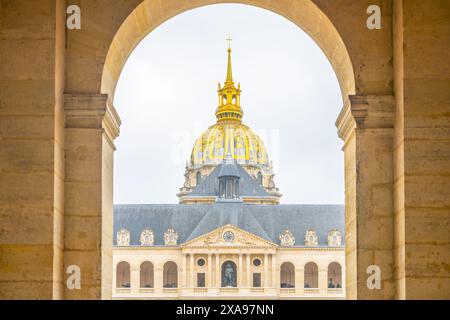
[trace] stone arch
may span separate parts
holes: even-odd
[[[327,284],[328,288],[342,288],[342,268],[340,264],[336,262],[333,262],[328,265],[328,276],[327,278],[328,282]]]
[[[142,39],[157,27],[174,16],[193,9],[208,5],[223,3],[229,3],[229,1],[213,0],[202,0],[191,2],[180,2],[176,4],[168,1],[146,0],[138,5],[124,21],[113,38],[106,57],[102,74],[101,87],[101,92],[107,94],[112,102],[114,97],[116,86],[122,70],[129,56]],[[343,101],[347,101],[348,96],[355,93],[355,78],[351,59],[344,42],[336,28],[324,12],[312,1],[285,0],[281,6],[277,1],[268,2],[263,0],[235,0],[234,3],[245,4],[269,10],[286,18],[306,32],[321,48],[333,67],[340,85]]]
[[[304,284],[305,288],[317,288],[319,287],[318,280],[318,267],[316,263],[312,262],[308,262],[305,266],[304,273]]]
[[[130,276],[131,269],[129,262],[124,261],[117,263],[116,272],[116,288],[130,288],[131,286],[130,280],[131,274]]]
[[[268,10],[288,19],[307,33],[320,47],[330,62],[334,70],[341,89],[343,104],[343,110],[339,119],[339,123],[348,118],[350,101],[349,97],[356,93],[356,79],[354,69],[358,72],[358,77],[361,72],[358,68],[353,66],[351,57],[355,58],[356,62],[360,62],[361,58],[353,45],[348,33],[341,32],[346,36],[353,54],[348,51],[343,39],[333,23],[338,21],[328,11],[325,13],[326,8],[315,1],[308,1],[286,0],[282,2],[259,0],[235,0],[234,3],[245,4]],[[100,90],[101,95],[96,98],[106,100],[109,112],[118,118],[112,105],[118,80],[125,64],[130,55],[143,38],[164,22],[177,15],[190,10],[208,5],[230,2],[223,0],[200,0],[192,2],[174,2],[155,0],[143,0],[140,4],[123,15],[120,26],[111,38],[108,49],[103,61],[101,75],[97,73],[97,77],[102,80],[95,83]],[[352,121],[350,125],[339,125],[339,136],[346,141],[347,137],[340,132],[354,125]],[[356,194],[355,186],[351,185],[346,193],[351,194]],[[354,269],[351,274],[356,276],[356,263],[353,263]],[[108,277],[108,270],[103,270]]]
[[[295,269],[294,265],[290,262],[285,262],[281,265],[280,270],[280,287],[283,288],[295,288]]]
[[[178,286],[178,267],[176,263],[172,261],[169,261],[164,264],[163,271],[163,287],[166,288],[177,288]]]
[[[154,266],[151,262],[147,261],[144,261],[140,266],[140,288],[153,288],[154,286]]]

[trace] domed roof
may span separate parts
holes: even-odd
[[[248,177],[264,189],[268,196],[249,198],[245,199],[249,203],[257,203],[278,204],[281,195],[275,184],[272,164],[268,156],[263,140],[250,128],[241,122],[244,114],[240,101],[241,91],[240,83],[236,86],[232,76],[231,48],[228,48],[228,59],[227,76],[223,86],[219,82],[218,89],[218,106],[215,113],[217,120],[216,124],[208,128],[196,141],[192,151],[190,161],[186,163],[185,182],[177,195],[180,199],[180,203],[209,203],[210,198],[200,198],[192,193],[195,188],[202,185],[203,178],[209,179],[218,167],[222,169],[218,176],[237,177],[242,181],[242,177],[234,168],[238,167],[245,171]],[[216,174],[214,184],[218,178]]]
[[[223,163],[226,158],[228,153],[241,165],[246,165],[265,166],[270,167],[270,161],[266,149],[262,140],[252,129],[238,121],[223,121],[217,123],[209,128],[197,139],[192,152],[191,159],[191,165],[197,166],[206,165],[218,165]]]
[[[233,80],[231,58],[231,48],[228,48],[228,58],[227,75],[223,88],[219,82],[218,91],[219,104],[216,110],[217,123],[206,130],[196,142],[191,155],[191,166],[216,165],[222,164],[229,153],[240,165],[264,167],[271,168],[271,166],[263,140],[247,126],[242,123],[243,111],[240,104],[240,97],[241,93],[240,84],[236,86]]]

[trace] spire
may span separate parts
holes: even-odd
[[[219,82],[218,96],[219,100],[219,105],[216,112],[216,116],[219,121],[241,121],[243,114],[242,110],[240,106],[240,92],[241,94],[240,84],[236,87],[233,80],[232,70],[231,49],[231,36],[226,39],[228,42],[228,55],[227,76],[223,88]]]
[[[227,75],[225,85],[232,85],[233,83],[232,68],[231,51],[232,53],[231,46],[231,42],[232,40],[230,36],[229,36],[227,40],[228,42],[228,58]]]

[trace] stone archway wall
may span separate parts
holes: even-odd
[[[391,28],[386,28],[377,34],[368,31],[365,26],[366,6],[362,4],[339,3],[328,1],[295,0],[283,1],[253,0],[228,1],[208,0],[181,1],[144,0],[146,1],[129,1],[126,7],[113,7],[111,12],[117,20],[108,20],[107,26],[115,26],[111,29],[99,29],[103,19],[94,11],[85,13],[84,19],[88,25],[92,21],[92,33],[88,35],[69,33],[68,38],[66,97],[74,105],[80,104],[79,100],[93,100],[87,104],[102,106],[106,103],[105,115],[116,113],[112,103],[116,85],[125,62],[135,47],[145,36],[162,23],[178,14],[194,8],[210,4],[231,2],[251,5],[267,9],[284,16],[308,33],[320,46],[335,70],[342,91],[343,110],[338,122],[340,136],[346,143],[344,149],[346,157],[346,216],[348,233],[347,242],[347,290],[349,298],[364,297],[392,298],[394,294],[391,289],[375,294],[365,289],[365,274],[358,275],[356,269],[365,270],[368,260],[358,260],[357,249],[366,254],[393,249],[392,217],[383,213],[375,219],[388,227],[382,237],[385,241],[381,246],[374,241],[370,241],[363,246],[357,246],[358,230],[365,234],[364,225],[368,227],[364,214],[358,219],[361,226],[357,227],[356,212],[362,208],[370,208],[369,199],[365,195],[372,191],[373,185],[392,183],[392,174],[385,175],[365,185],[359,183],[357,176],[357,168],[364,155],[356,153],[366,149],[359,147],[374,139],[378,139],[370,150],[373,163],[365,163],[367,169],[362,172],[371,172],[380,159],[380,150],[391,149],[389,134],[382,130],[368,136],[354,135],[356,124],[352,111],[352,101],[348,98],[357,95],[362,102],[354,103],[367,107],[367,100],[370,93],[370,104],[388,110],[388,120],[383,119],[370,127],[392,127],[392,64],[392,51],[389,45]],[[108,229],[111,222],[108,218],[112,215],[112,209],[109,205],[112,192],[110,185],[104,182],[112,179],[112,173],[106,169],[112,166],[113,141],[118,131],[119,120],[114,122],[114,117],[109,117],[101,126],[115,129],[105,136],[110,145],[102,144],[104,158],[100,164],[103,177],[100,183],[102,187],[102,215],[104,229]],[[110,276],[108,270],[111,235],[103,233],[102,246],[102,287],[104,297],[109,296],[108,284]],[[383,269],[388,270],[392,269],[393,257],[382,262]],[[382,200],[391,204],[393,195],[380,194]],[[381,159],[387,167],[388,172],[392,172],[392,163],[385,158]],[[385,279],[393,289],[393,280],[390,276]],[[343,6],[350,8],[355,13],[343,12]],[[97,43],[94,47],[89,37],[96,37]],[[385,15],[384,22],[389,25],[390,15]],[[69,92],[84,92],[73,97]],[[360,20],[353,17],[356,12],[360,13]],[[111,18],[105,8],[101,8],[105,15]],[[360,29],[360,33],[353,32],[356,25]],[[85,93],[100,92],[93,96]],[[78,141],[77,137],[72,137],[70,141]],[[371,264],[375,264],[377,259],[373,258]],[[92,10],[100,9],[93,5]],[[72,293],[66,291],[66,297]],[[101,30],[102,34],[96,33]]]
[[[274,1],[252,0],[221,1],[215,0],[181,1],[176,5],[170,1],[145,0],[141,3],[126,19],[119,29],[112,42],[106,58],[102,78],[102,84],[101,91],[113,99],[117,83],[124,65],[130,54],[143,38],[162,23],[180,13],[202,6],[220,3],[237,3],[257,6],[277,13],[285,17],[300,27],[313,38],[326,54],[336,72],[344,99],[355,92],[355,82],[353,67],[345,45],[337,30],[327,16],[311,1]]]
[[[66,0],[16,1],[0,0],[1,31],[0,66],[0,242],[0,298],[89,299],[109,298],[111,294],[112,272],[111,250],[112,236],[112,175],[114,143],[121,122],[112,104],[115,82],[129,53],[145,34],[169,18],[186,10],[214,2],[203,0],[72,0],[82,9],[82,29],[69,31],[64,28]],[[301,27],[317,41],[333,64],[342,89],[344,106],[337,123],[340,137],[345,141],[346,224],[347,290],[349,298],[449,298],[448,235],[449,197],[443,190],[448,190],[449,163],[448,158],[448,59],[445,45],[449,35],[448,2],[436,0],[377,0],[382,10],[382,30],[369,31],[365,26],[366,11],[372,0],[248,0],[239,2],[266,8],[286,17]],[[74,264],[81,266],[82,290],[66,290],[66,267]],[[374,263],[382,268],[382,290],[368,290],[366,268]],[[140,4],[151,9],[148,15],[138,15]],[[344,50],[344,43],[348,57],[335,53]]]

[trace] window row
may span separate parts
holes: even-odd
[[[236,264],[231,261],[227,261],[222,264],[221,271],[221,287],[237,287],[237,280],[238,278]],[[280,288],[296,288],[296,281],[295,268],[293,264],[289,262],[284,262],[280,268]],[[166,262],[163,268],[163,288],[178,288],[178,267],[176,263],[172,262]],[[116,268],[116,288],[131,288],[130,263],[123,261],[118,264]],[[318,266],[313,262],[308,262],[304,268],[304,288],[319,288],[319,277]],[[327,288],[342,288],[342,269],[339,263],[333,262],[328,265],[327,280]],[[140,288],[154,288],[154,265],[150,262],[146,261],[141,264],[140,269]],[[261,281],[262,277],[260,272],[252,272],[252,287],[262,287]],[[196,274],[197,280],[197,287],[206,287],[206,272],[200,272]]]

